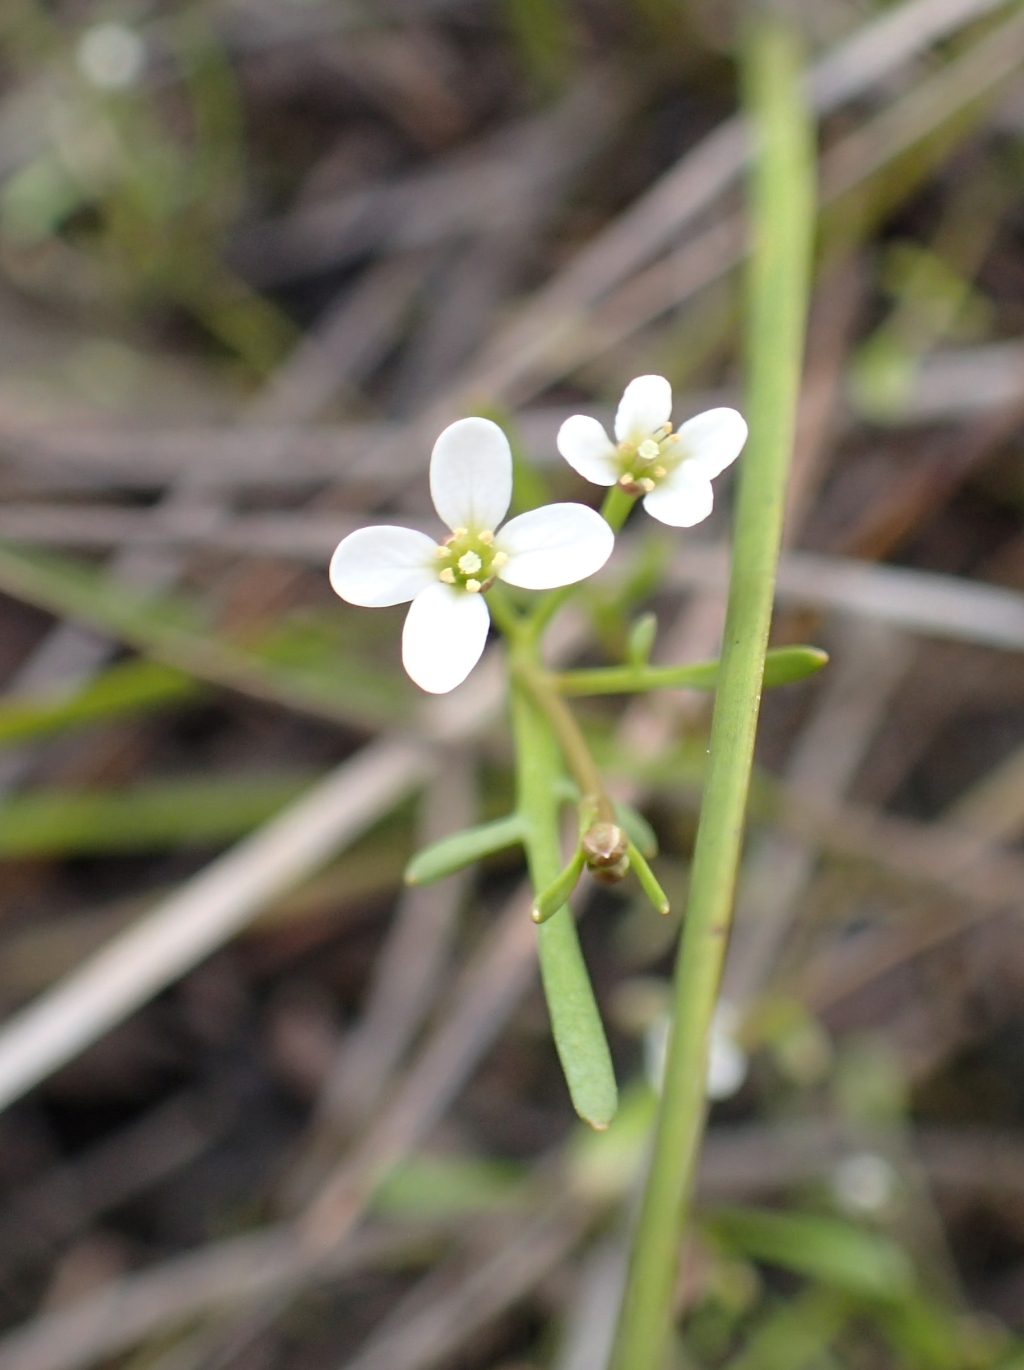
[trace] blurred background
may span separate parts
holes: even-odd
[[[741,396],[744,131],[736,79],[741,12],[700,0],[2,0],[0,21],[0,951],[0,1197],[0,1370],[484,1370],[603,1370],[659,1066],[678,913],[660,920],[632,885],[581,891],[581,932],[624,1088],[620,1119],[601,1137],[574,1121],[538,989],[523,867],[515,851],[429,889],[402,892],[402,868],[416,845],[511,807],[511,756],[495,659],[444,701],[419,696],[398,663],[402,609],[365,614],[331,595],[325,567],[339,537],[370,518],[437,529],[425,487],[428,453],[440,426],[470,412],[504,424],[516,451],[515,507],[598,496],[556,457],[557,425],[579,409],[609,419],[625,381],[652,370],[673,381],[678,419]],[[766,695],[744,871],[712,1057],[710,1129],[678,1292],[676,1367],[1007,1367],[1024,1365],[1024,462],[1024,10],[992,0],[794,0],[821,123],[821,210],[817,273],[774,640],[826,646],[828,669]],[[658,614],[657,661],[714,657],[726,594],[727,478],[711,521],[685,534],[634,518],[610,568],[552,628],[553,660],[619,661],[638,614]],[[579,712],[616,793],[640,805],[661,840],[656,869],[678,912],[684,903],[709,722],[707,697],[676,691],[637,701],[585,701]],[[122,952],[32,1018],[15,1016],[120,936]]]

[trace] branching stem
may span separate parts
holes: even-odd
[[[556,736],[567,766],[581,792],[581,805],[592,810],[594,818],[600,821],[615,824],[617,819],[613,803],[607,795],[602,778],[575,717],[558,690],[553,675],[530,660],[516,660],[515,672],[549,722]]]

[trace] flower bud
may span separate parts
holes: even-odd
[[[599,821],[592,824],[580,840],[588,868],[597,879],[606,883],[614,883],[623,878],[629,868],[628,850],[629,844],[628,836],[618,825],[605,821]]]
[[[622,880],[630,870],[630,858],[625,855],[612,865],[599,867],[591,865],[588,868],[593,878],[600,883],[609,884],[615,884]]]

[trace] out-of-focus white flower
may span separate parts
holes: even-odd
[[[832,1176],[832,1188],[837,1202],[844,1211],[857,1216],[879,1212],[889,1206],[896,1190],[897,1178],[894,1169],[884,1157],[872,1152],[862,1152],[845,1157],[836,1166]]]
[[[617,443],[613,443],[598,420],[584,415],[573,415],[562,424],[557,437],[558,451],[577,472],[592,483],[605,486],[619,485],[632,495],[643,495],[646,512],[669,526],[690,527],[704,520],[714,507],[711,481],[736,459],[746,440],[748,428],[740,413],[730,408],[711,409],[689,420],[673,433],[671,421],[672,395],[670,383],[662,376],[646,375],[628,383],[617,410],[614,427]]]
[[[734,1038],[739,1022],[738,1013],[732,1004],[722,1001],[716,1008],[712,1024],[705,1092],[708,1099],[716,1101],[730,1097],[738,1091],[746,1079],[749,1063],[747,1054]],[[666,1013],[658,1017],[649,1025],[644,1038],[644,1054],[645,1072],[652,1087],[660,1092],[665,1070],[671,1019]]]
[[[521,588],[540,590],[572,584],[593,574],[607,561],[614,544],[613,532],[596,511],[577,503],[551,504],[515,517],[497,531],[512,499],[512,461],[509,445],[499,426],[486,419],[474,417],[457,421],[443,431],[434,446],[430,466],[430,490],[436,510],[452,533],[438,545],[424,533],[403,527],[385,526],[363,528],[347,536],[336,549],[330,565],[331,585],[343,600],[366,607],[380,607],[412,601],[403,632],[403,664],[413,681],[429,693],[448,693],[465,679],[483,652],[489,626],[489,613],[482,593],[498,578]]]
[[[76,53],[76,63],[82,76],[93,85],[102,89],[123,89],[135,83],[141,77],[146,61],[146,47],[143,38],[133,29],[122,23],[110,21],[95,24],[86,30],[79,42]]]
[[[734,1005],[722,999],[716,1008],[712,1022],[706,1089],[707,1098],[715,1101],[729,1098],[739,1090],[745,1081],[749,1067],[749,1056],[736,1040],[740,1017]]]

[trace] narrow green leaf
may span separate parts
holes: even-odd
[[[644,1162],[657,1103],[657,1095],[643,1079],[628,1085],[623,1091],[618,1112],[608,1129],[597,1133],[593,1129],[579,1127],[568,1139],[566,1151],[567,1172],[573,1189],[591,1199],[606,1203],[622,1199],[631,1189]]]
[[[560,909],[568,900],[577,885],[585,864],[585,854],[581,845],[578,845],[572,859],[549,886],[535,898],[532,914],[535,923],[543,923]]]
[[[600,1131],[607,1127],[617,1110],[617,1090],[611,1056],[570,909],[564,905],[537,929],[541,976],[550,1013],[554,1040],[574,1105],[580,1117]],[[519,807],[527,824],[524,840],[533,889],[544,889],[560,872],[559,816],[562,800],[559,781],[564,772],[558,744],[545,720],[521,687],[512,689],[512,711],[517,747],[517,775]]]
[[[770,650],[766,653],[763,677],[763,687],[768,688],[797,682],[815,674],[829,662],[829,654],[822,649],[807,645],[795,645]]]
[[[682,688],[713,690],[717,687],[720,665],[719,660],[675,666],[639,666],[629,665],[564,672],[556,678],[561,693],[573,696],[580,696],[639,692],[662,688]],[[799,645],[772,649],[766,653],[762,680],[764,687],[772,687],[796,682],[816,673],[829,661],[828,654],[820,648]]]
[[[853,1295],[875,1299],[897,1301],[907,1298],[915,1288],[912,1265],[904,1251],[887,1236],[864,1229],[842,1219],[814,1214],[736,1207],[716,1211],[709,1223],[710,1230],[733,1251],[798,1273]]]
[[[650,901],[658,913],[666,915],[672,910],[667,896],[651,870],[646,860],[634,843],[630,842],[629,849],[629,858],[641,886]]]
[[[406,867],[405,882],[410,885],[428,884],[448,876],[480,859],[523,841],[524,825],[518,814],[512,814],[503,818],[452,834],[433,843],[417,852]]]

